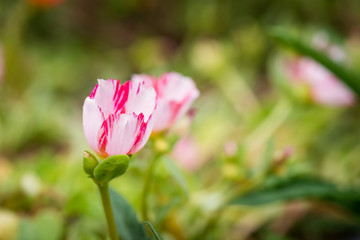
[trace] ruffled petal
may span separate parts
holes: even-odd
[[[125,112],[128,113],[134,113],[138,116],[141,112],[144,116],[145,121],[147,121],[152,113],[154,112],[156,105],[156,94],[155,90],[151,87],[146,88],[141,82],[133,82],[133,83],[130,88],[129,93],[128,100],[126,103],[125,108]]]
[[[189,110],[190,107],[194,100],[199,96],[199,92],[195,84],[192,79],[181,75],[177,73],[169,73],[162,75],[156,84],[156,88],[158,96],[158,106],[154,114],[154,131],[158,132],[166,129],[170,127]]]
[[[83,108],[83,127],[86,139],[91,148],[98,152],[101,152],[98,148],[98,134],[100,129],[103,122],[103,120],[102,113],[94,99],[87,97],[84,103]]]
[[[144,121],[144,117],[143,114],[140,114],[137,119],[138,120],[137,125],[137,136],[135,140],[134,145],[131,150],[130,153],[133,154],[137,152],[144,147],[150,136],[153,129],[153,126],[154,122],[151,114],[147,122]]]
[[[191,99],[195,99],[199,96],[199,92],[195,84],[191,78],[183,76],[174,72],[170,72],[172,73],[167,73],[161,76],[157,84],[157,87],[159,96],[165,98],[170,101],[183,102],[185,98]]]
[[[154,87],[155,87],[156,78],[153,77],[153,76],[142,74],[134,74],[131,78],[131,82],[132,82],[136,85],[142,84],[145,88]]]
[[[98,79],[98,85],[95,87],[93,92],[91,93],[90,98],[93,98],[101,109],[103,113],[105,118],[106,118],[113,112],[114,106],[113,101],[114,91],[115,93],[114,84],[115,80],[108,80]]]
[[[121,114],[117,117],[113,118],[113,122],[110,126],[107,136],[105,151],[107,155],[129,154],[130,151],[133,146],[137,136],[137,125],[138,123],[137,116],[133,114]],[[105,133],[105,128],[104,131]]]
[[[154,123],[153,131],[155,132],[159,132],[170,127],[172,121],[173,113],[172,109],[169,102],[160,100],[159,98],[157,107],[153,115]]]

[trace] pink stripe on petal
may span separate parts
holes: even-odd
[[[111,136],[112,131],[114,123],[115,118],[113,114],[111,114],[102,124],[101,128],[99,132],[98,146],[98,150],[99,148],[101,154],[105,156],[107,155],[106,152],[106,147],[108,143],[108,140]]]
[[[137,128],[137,119],[136,115],[130,114],[119,114],[113,122],[115,127],[112,128],[107,140],[108,140],[105,151],[109,155],[125,154],[129,154],[130,151],[134,144],[136,138]]]
[[[137,121],[138,119],[138,124],[137,122],[138,127],[137,136],[135,140],[134,144],[132,148],[129,152],[129,154],[133,154],[137,152],[142,148],[144,147],[150,136],[153,128],[153,120],[151,115],[146,123],[144,120],[143,116],[141,116],[139,115]]]
[[[116,103],[117,102],[120,95],[119,96],[119,91],[121,87],[121,85],[119,81],[116,81],[115,84],[115,88],[114,86],[115,90],[113,98],[113,101]]]
[[[138,82],[139,85],[135,84],[135,83],[130,86],[129,92],[129,96],[125,106],[126,108],[126,113],[134,113],[138,116],[141,112],[144,116],[145,121],[147,121],[149,117],[154,111],[156,107],[156,93],[154,89],[152,87],[146,88]],[[138,87],[140,84],[140,89],[138,93],[137,92]]]
[[[141,112],[140,114],[137,118],[137,134],[134,144],[134,146],[138,144],[142,138],[144,134],[146,129],[146,125],[147,125],[144,121],[144,116]]]
[[[115,114],[120,113],[125,113],[125,105],[128,100],[129,96],[130,82],[126,82],[123,86],[122,84],[121,86],[117,92],[116,91],[114,97],[115,99],[114,104]]]
[[[92,99],[94,99],[96,92],[98,88],[98,84],[96,84],[94,88],[89,97]]]

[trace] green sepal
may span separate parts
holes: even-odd
[[[93,178],[94,176],[93,171],[94,173],[94,169],[98,166],[99,163],[97,159],[94,155],[87,151],[84,151],[83,158],[83,168],[86,173],[91,177]]]
[[[111,180],[125,173],[128,167],[129,162],[130,158],[128,155],[114,155],[105,159],[96,167],[94,171],[94,175],[95,181],[99,184],[106,184]]]

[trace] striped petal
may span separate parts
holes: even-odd
[[[101,126],[103,122],[102,112],[101,111],[94,99],[87,97],[83,106],[83,126],[85,137],[88,143],[92,149],[99,153],[100,151],[98,147],[98,134],[100,130]]]
[[[126,113],[134,113],[138,116],[141,112],[144,116],[145,121],[147,121],[152,113],[153,113],[156,107],[156,94],[155,90],[151,87],[146,88],[141,82],[133,82],[129,91],[128,101],[126,103]]]
[[[106,144],[105,151],[108,156],[120,154],[129,154],[133,146],[137,136],[137,116],[133,114],[121,114],[115,118],[109,118],[109,128],[104,128],[103,130],[106,137]],[[105,131],[108,130],[108,132]]]

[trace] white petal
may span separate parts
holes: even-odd
[[[98,87],[94,98],[96,102],[101,109],[104,114],[104,117],[107,118],[110,114],[114,113],[114,105],[113,98],[115,93],[116,81],[111,79],[107,80],[99,79],[98,82]]]
[[[114,120],[113,127],[108,137],[105,151],[109,155],[128,154],[131,149],[132,148],[136,138],[137,122],[137,117],[132,114],[120,114],[118,118]]]
[[[159,81],[157,82],[158,100],[158,106],[156,111],[154,115],[155,121],[154,131],[160,131],[164,130],[169,127],[173,124],[181,117],[186,113],[195,99],[199,96],[199,92],[195,84],[192,79],[181,75],[177,73],[167,73],[160,77]]]
[[[136,74],[131,77],[131,82],[132,82],[136,85],[142,84],[145,88],[154,87],[154,83],[156,80],[155,78],[149,75],[141,74]]]
[[[164,101],[161,101],[161,99],[159,99],[157,107],[153,115],[154,122],[154,126],[153,131],[155,132],[159,132],[169,127],[171,123],[173,112],[168,102]]]
[[[91,148],[97,152],[99,152],[98,145],[98,133],[101,127],[103,121],[102,114],[97,104],[94,99],[90,99],[88,96],[85,100],[83,107],[83,127],[86,139]]]
[[[170,101],[170,100],[178,102],[182,102],[187,96],[191,96],[191,99],[195,99],[199,96],[199,92],[195,84],[191,78],[183,76],[177,73],[167,73],[162,76],[159,80],[158,85],[159,90],[159,95],[162,96]]]
[[[126,103],[126,113],[134,113],[138,115],[143,112],[146,121],[149,119],[150,115],[154,112],[156,105],[156,95],[155,90],[151,87],[147,88],[140,83],[133,83],[129,91],[128,101]]]

